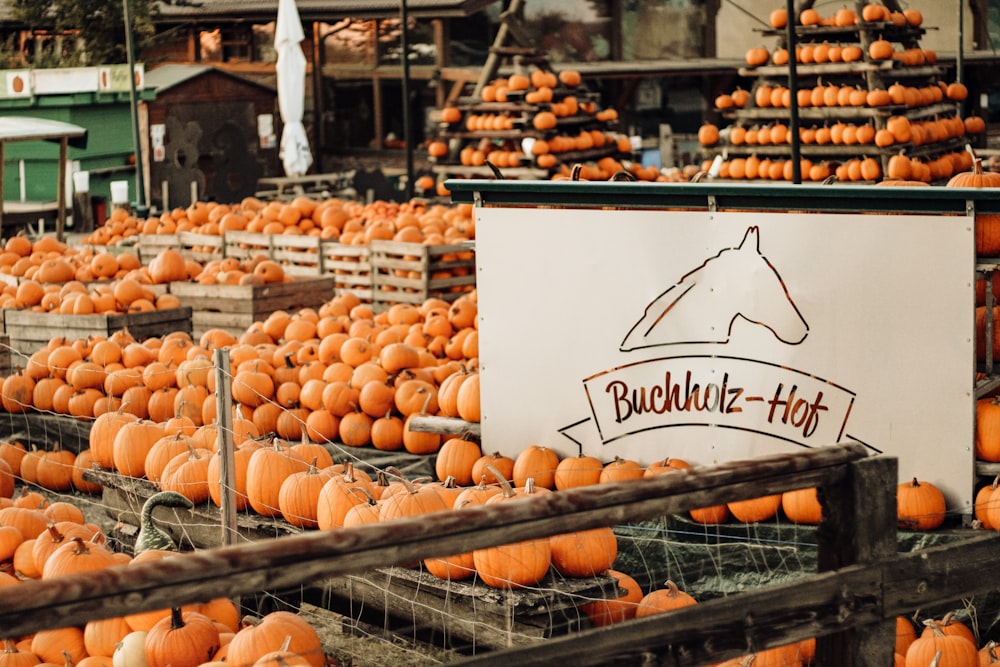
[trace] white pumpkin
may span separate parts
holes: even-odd
[[[112,659],[113,667],[148,667],[145,651],[146,631],[134,631],[125,636],[121,641],[117,643]]]

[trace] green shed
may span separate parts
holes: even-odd
[[[27,116],[77,125],[87,129],[88,139],[85,148],[69,146],[67,169],[72,172],[89,171],[90,192],[96,201],[109,201],[112,180],[128,180],[130,196],[136,198],[134,153],[128,64],[75,68],[0,70],[0,116],[22,117]],[[6,201],[56,201],[59,163],[59,145],[46,142],[19,142],[8,145],[4,158],[2,187]],[[135,67],[137,100],[142,102],[154,98],[155,91],[145,89],[145,74],[142,65]],[[68,177],[65,182],[72,186],[72,179]]]

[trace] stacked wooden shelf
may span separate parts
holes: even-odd
[[[942,98],[913,104],[897,103],[870,105],[795,104],[800,132],[839,125],[870,126],[874,131],[885,130],[891,118],[902,117],[914,123],[943,119],[962,119],[960,102],[943,94],[948,84],[942,80],[944,70],[935,64],[934,53],[922,50],[919,41],[926,31],[918,24],[862,19],[865,3],[855,4],[856,23],[850,25],[794,24],[797,57],[795,67],[797,91],[791,91],[792,96],[826,86],[874,91],[889,91],[894,84],[920,89],[941,88]],[[792,156],[791,142],[769,143],[731,140],[735,129],[754,130],[781,124],[788,125],[791,118],[791,105],[760,103],[763,89],[789,86],[790,66],[774,64],[773,56],[783,49],[787,54],[786,29],[763,30],[763,35],[775,38],[777,45],[769,63],[740,68],[739,75],[754,78],[747,104],[718,109],[723,118],[733,122],[708,156],[721,154],[727,161],[755,156],[772,160],[789,160]],[[969,139],[963,134],[917,141],[896,141],[892,144],[831,142],[821,143],[799,142],[799,154],[802,159],[835,167],[856,159],[875,158],[881,167],[881,178],[890,178],[889,159],[898,154],[928,162],[963,151]],[[802,57],[802,50],[818,46],[852,47],[861,57],[850,62],[836,61],[812,62]],[[890,58],[873,57],[870,46],[875,42],[890,42],[894,54]],[[904,13],[896,0],[885,0],[884,7],[899,18]],[[808,2],[799,7],[799,19],[813,4]],[[915,61],[904,58],[907,53],[914,55]]]

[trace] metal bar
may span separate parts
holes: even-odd
[[[795,29],[797,18],[795,11],[795,0],[786,0],[786,36],[788,57],[788,85],[790,92],[789,117],[789,132],[791,136],[790,144],[792,165],[792,176],[791,181],[795,184],[802,184],[801,163],[801,144],[799,132],[798,79],[796,50],[797,46],[797,37]]]
[[[883,187],[852,185],[823,185],[683,183],[658,183],[451,179],[444,184],[451,190],[452,202],[473,204],[473,193],[480,193],[483,206],[561,206],[570,208],[677,209],[708,210],[708,198],[713,195],[720,210],[827,212],[831,213],[874,212],[953,215],[968,218],[966,202],[972,200],[978,213],[1000,213],[1000,189]]]

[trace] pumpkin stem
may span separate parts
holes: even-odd
[[[938,667],[943,654],[942,650],[938,650],[934,657],[928,667]]]
[[[4,649],[3,653],[6,654],[19,653],[14,640],[10,638],[5,638],[3,641]]]
[[[73,667],[74,663],[73,656],[68,650],[64,649],[61,652],[64,658],[64,667]]]
[[[923,621],[923,625],[931,629],[935,637],[941,637],[946,636],[939,624],[935,621],[931,619],[927,620]]]
[[[676,583],[671,580],[667,580],[664,584],[664,587],[667,589],[669,597],[676,597],[680,592],[680,590]]]
[[[348,493],[355,493],[363,496],[365,500],[368,504],[372,506],[377,505],[377,501],[371,493],[366,489],[362,487],[352,486],[348,488]]]
[[[516,495],[515,491],[512,485],[496,467],[491,464],[487,464],[486,468],[495,478],[501,486],[504,497],[509,498]]]

